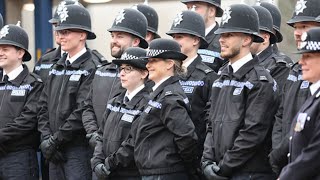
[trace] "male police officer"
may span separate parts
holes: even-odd
[[[96,141],[99,137],[97,133],[98,128],[101,126],[102,118],[103,113],[107,104],[108,100],[121,93],[122,89],[120,85],[119,77],[119,73],[116,64],[109,64],[98,68],[95,74],[91,88],[89,93],[84,103],[82,118],[83,124],[88,135],[90,146],[94,148]],[[148,44],[144,38],[147,33],[147,20],[143,14],[136,10],[132,9],[122,9],[119,13],[115,19],[113,25],[108,31],[111,32],[111,36],[112,38],[110,44],[111,51],[111,55],[116,58],[120,58],[125,49],[132,47],[139,46],[143,48],[147,48]]]
[[[214,34],[214,31],[218,29],[219,28],[219,24],[215,21],[215,17],[221,17],[223,13],[223,11],[221,7],[221,0],[181,0],[182,3],[186,4],[187,8],[190,10],[192,9],[202,16],[205,22],[205,29],[206,27],[205,33],[206,39],[209,44],[207,48],[201,48],[198,53],[202,56],[202,61],[216,72],[218,72],[219,68],[226,62],[220,58],[220,45],[218,41],[219,39],[219,35]]]
[[[42,134],[43,139],[40,147],[46,159],[50,161],[49,168],[50,179],[91,179],[92,175],[90,165],[90,152],[88,147],[88,143],[85,137],[86,133],[83,127],[81,119],[83,102],[88,93],[96,68],[90,52],[86,49],[85,45],[86,39],[95,39],[96,35],[91,30],[91,21],[89,12],[83,7],[76,5],[67,5],[59,16],[60,20],[59,23],[55,29],[59,36],[61,43],[61,49],[69,53],[62,57],[52,68],[49,72],[49,76],[40,98],[40,102],[41,110],[39,114],[39,130]]]
[[[285,61],[274,53],[273,54],[273,49],[272,44],[275,44],[277,42],[277,38],[275,34],[273,32],[273,20],[271,15],[269,11],[265,8],[261,6],[253,6],[253,7],[256,11],[258,13],[259,21],[259,27],[260,33],[259,31],[260,36],[264,38],[264,42],[260,43],[253,43],[250,48],[251,53],[257,55],[259,60],[259,64],[264,67],[269,71],[271,76],[275,79],[278,85],[279,89],[282,89],[283,85],[284,84],[289,73],[289,66],[286,61]]]
[[[313,84],[310,87],[310,91],[312,96],[307,99],[293,119],[289,138],[290,143],[289,153],[290,151],[289,164],[283,168],[279,178],[280,180],[285,179],[295,180],[306,179],[320,179],[320,174],[319,170],[320,164],[319,158],[320,148],[320,108],[320,47],[320,27],[312,28],[303,34],[300,45],[298,48],[298,53],[303,55],[302,56],[298,63],[302,66],[302,73],[303,79]]]
[[[202,62],[201,56],[197,53],[199,48],[206,48],[208,44],[205,38],[205,25],[203,19],[200,15],[195,12],[189,10],[178,13],[172,24],[171,29],[166,33],[171,36],[172,36],[174,40],[178,42],[181,47],[181,52],[188,56],[183,62],[183,67],[187,69],[186,75],[180,77],[180,83],[191,104],[191,117],[196,129],[196,132],[198,136],[198,154],[199,166],[200,164],[200,160],[202,155],[204,139],[205,139],[205,131],[206,125],[204,121],[204,115],[205,117],[204,109],[207,102],[209,101],[212,83],[218,78],[217,74],[209,67]]]
[[[38,180],[38,168],[36,152],[39,144],[39,134],[37,131],[37,126],[38,98],[40,95],[43,87],[42,82],[38,76],[32,73],[29,73],[28,67],[22,63],[31,60],[31,56],[28,50],[28,35],[19,25],[5,25],[0,32],[0,66],[3,70],[0,70],[0,117],[1,121],[0,126],[0,179],[23,179]]]
[[[259,24],[257,12],[252,7],[242,4],[235,4],[225,9],[221,26],[215,33],[220,34],[221,54],[223,58],[228,59],[230,63],[221,68],[221,76],[213,83],[211,95],[211,106],[209,110],[208,119],[209,125],[207,135],[205,142],[202,163],[202,168],[207,179],[225,179],[229,178],[234,179],[273,179],[274,177],[271,168],[267,160],[267,156],[271,146],[271,139],[269,139],[272,125],[272,121],[275,111],[274,104],[276,103],[277,87],[269,73],[262,67],[258,63],[257,57],[252,57],[250,50],[250,46],[252,42],[263,42],[263,38],[259,36]]]
[[[137,10],[141,12],[146,17],[148,26],[147,30],[147,34],[145,38],[148,43],[149,43],[154,39],[160,38],[159,34],[158,33],[158,15],[155,9],[148,5],[142,4],[136,4],[138,5],[134,5],[132,8]]]
[[[265,8],[271,13],[273,20],[273,33],[276,35],[277,39],[277,43],[281,43],[283,39],[283,37],[280,31],[281,23],[281,13],[277,6],[267,2],[263,2],[259,5]],[[285,54],[283,52],[279,51],[277,44],[276,43],[272,45],[273,49],[273,52],[281,58],[290,66],[294,65],[293,64],[293,62],[290,57],[289,57]]]
[[[278,111],[276,115],[276,120],[273,128],[272,141],[273,150],[270,155],[270,162],[275,172],[279,173],[283,167],[287,164],[288,158],[289,142],[288,144],[289,139],[288,134],[293,118],[307,98],[311,95],[309,88],[310,83],[307,81],[302,79],[302,73],[301,66],[296,63],[291,69],[283,90],[282,96],[282,100]],[[298,48],[303,38],[302,34],[312,27],[320,26],[320,23],[316,21],[316,17],[320,14],[320,1],[316,0],[298,0],[296,6],[295,10],[291,19],[286,23],[294,28],[294,37]]]

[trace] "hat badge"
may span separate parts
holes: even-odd
[[[138,5],[136,4],[134,5],[130,8],[137,10],[138,10]]]
[[[9,27],[10,26],[6,25],[1,29],[0,34],[0,39],[1,39],[7,35],[8,33],[9,35]]]
[[[68,17],[69,17],[68,12],[66,7],[65,6],[59,15],[60,20],[61,24],[64,20],[65,22]]]
[[[231,7],[227,7],[224,12],[224,13],[222,17],[222,24],[228,23],[228,22],[231,18],[231,14],[232,10],[231,12]]]
[[[173,22],[175,27],[179,24],[180,24],[183,19],[183,15],[182,12],[181,12],[177,14]]]
[[[125,17],[125,11],[123,10],[121,10],[118,14],[115,20],[116,26],[119,22],[120,23],[125,19],[124,15]]]
[[[303,0],[299,0],[298,2],[297,0],[297,3],[295,7],[295,11],[296,15],[301,14],[299,13],[303,13],[304,9],[308,8],[307,7],[306,5],[307,1]]]

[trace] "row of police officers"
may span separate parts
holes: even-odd
[[[303,54],[296,64],[289,57],[278,50],[277,44],[284,40],[280,31],[281,13],[275,5],[265,2],[250,6],[243,4],[234,4],[222,10],[220,0],[181,0],[188,9],[177,14],[167,34],[173,39],[161,38],[158,33],[158,14],[150,5],[140,4],[121,10],[117,15],[109,31],[111,36],[110,47],[113,60],[107,61],[98,51],[89,49],[86,44],[87,40],[95,39],[96,35],[91,29],[91,18],[89,13],[78,1],[66,0],[60,2],[50,22],[53,26],[58,48],[51,50],[41,57],[35,66],[34,73],[30,73],[24,62],[32,59],[28,49],[28,34],[17,24],[1,25],[0,44],[0,179],[8,180],[25,179],[39,179],[37,149],[41,152],[40,166],[42,179],[79,179],[150,180],[163,179],[167,180],[176,179],[240,180],[245,179],[318,179],[320,175],[317,170],[320,147],[319,130],[320,62],[320,27],[320,2],[316,0],[297,0],[293,15],[287,24],[293,27],[298,54]],[[220,26],[216,21],[215,17],[222,17]]]

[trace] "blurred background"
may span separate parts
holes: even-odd
[[[51,19],[55,9],[60,2],[60,0],[0,0],[0,11],[4,18],[5,24],[15,24],[19,21],[21,21],[21,26],[29,33],[29,51],[32,55],[33,59],[28,64],[30,70],[32,70],[35,62],[48,50],[56,46],[53,36],[52,27],[48,20]],[[187,8],[178,0],[79,0],[88,10],[91,15],[93,33],[94,31],[98,37],[94,40],[89,40],[88,43],[89,48],[98,50],[102,54],[110,61],[111,60],[109,43],[110,39],[110,33],[106,30],[111,27],[114,19],[119,11],[124,8],[129,8],[135,4],[146,3],[154,8],[158,12],[159,18],[159,34],[165,38],[172,38],[165,34],[170,28],[172,21],[177,13]],[[290,19],[293,13],[296,0],[260,0],[260,2],[272,2],[280,8],[282,15],[281,31],[284,37],[283,43],[279,44],[280,49],[293,59],[295,62],[299,57],[291,53],[296,50],[293,35],[293,28],[287,25],[286,21]],[[239,3],[245,3],[249,5],[254,5],[258,0],[221,0],[223,8],[232,4]],[[220,22],[219,17],[216,21]]]

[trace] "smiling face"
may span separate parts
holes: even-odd
[[[68,52],[69,56],[71,56],[71,57],[81,50],[85,45],[87,34],[85,31],[73,29],[68,29],[66,30],[60,30],[56,31],[60,40],[61,49],[64,51]]]
[[[111,55],[116,58],[120,58],[124,51],[129,47],[138,47],[140,42],[140,39],[135,37],[132,35],[128,33],[124,32],[120,32],[114,31],[115,32],[111,32],[111,42],[110,40]]]
[[[156,83],[160,82],[163,79],[167,77],[175,75],[174,74],[174,70],[173,65],[174,67],[174,61],[172,60],[166,60],[159,58],[149,58],[146,66],[149,72],[149,79],[155,82]]]
[[[197,52],[198,49],[200,45],[200,38],[197,37],[192,35],[186,34],[179,33],[181,34],[176,33],[178,34],[173,34],[172,36],[175,41],[178,42],[181,48],[181,52],[189,57],[194,56]]]
[[[120,67],[120,79],[122,87],[126,89],[129,93],[136,89],[137,87],[141,86],[144,82],[144,81],[148,74],[148,71],[144,70],[140,70],[131,66],[132,65],[126,64],[122,64]]]
[[[318,53],[303,53],[301,58],[299,61],[299,63],[302,67],[302,73],[303,79],[308,81],[314,83],[320,80],[320,52],[316,52]]]
[[[20,65],[22,64],[22,58],[25,52],[23,49],[16,50],[18,49],[11,45],[0,45],[0,67],[3,68],[6,73],[9,73]]]

